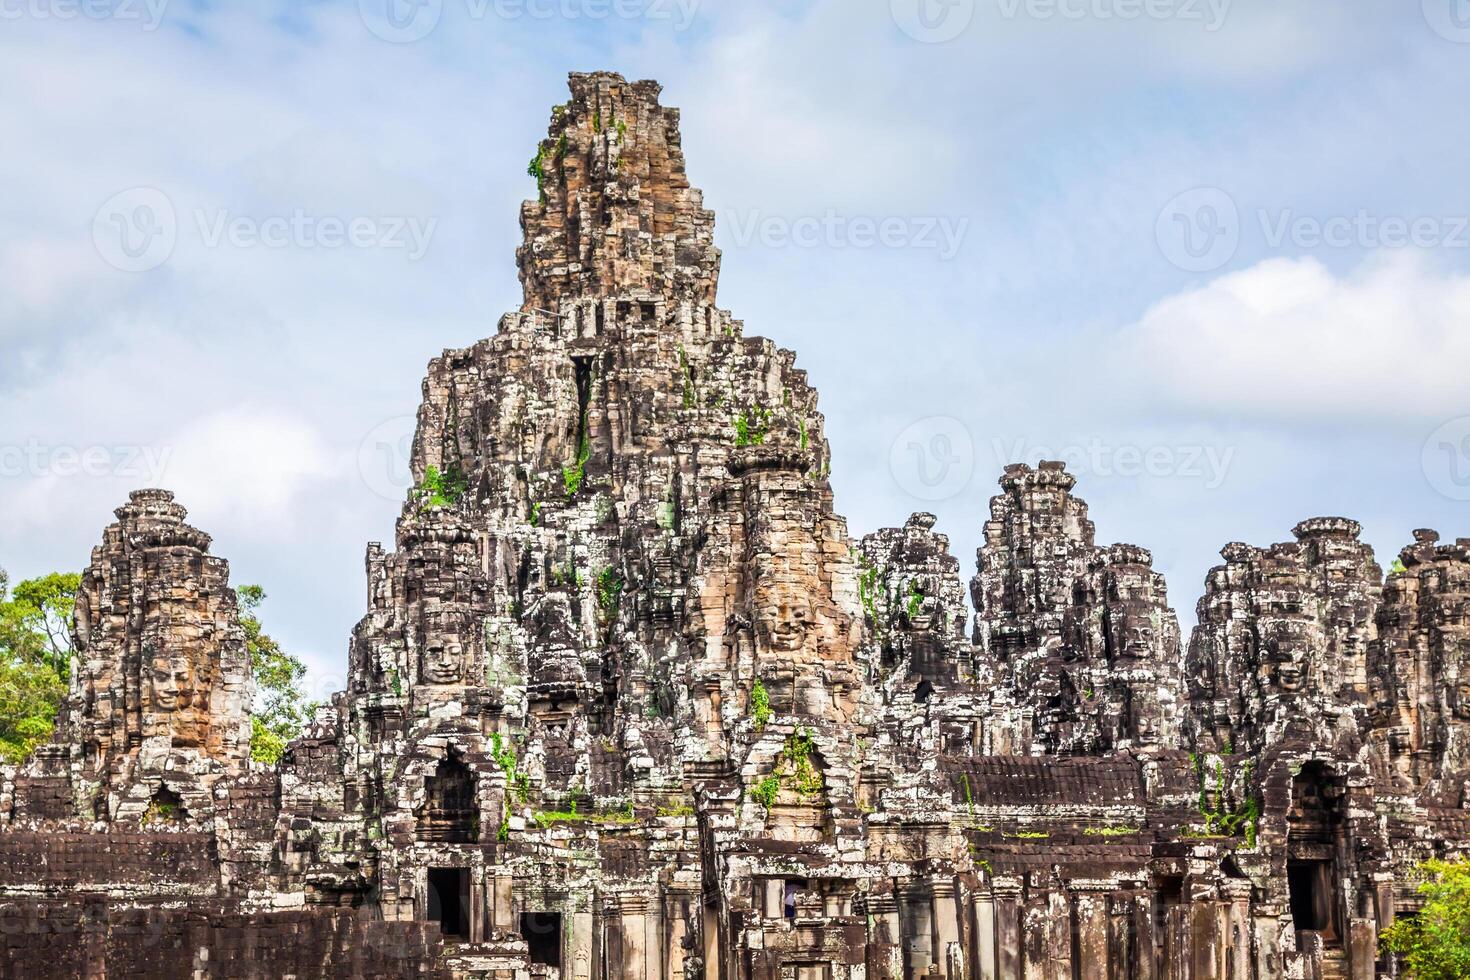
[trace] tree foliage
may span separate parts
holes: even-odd
[[[1429,861],[1419,867],[1418,873],[1424,880],[1417,889],[1427,901],[1417,915],[1396,920],[1382,935],[1382,944],[1386,950],[1399,954],[1409,976],[1417,980],[1458,980],[1470,976],[1470,858],[1453,862]]]
[[[277,641],[264,631],[257,612],[267,596],[259,585],[246,585],[236,588],[240,609],[240,622],[246,636],[256,691],[251,717],[252,726],[251,751],[253,760],[269,764],[277,763],[289,742],[299,734],[318,705],[308,701],[302,687],[306,671],[302,661],[286,652]]]
[[[18,583],[11,594],[8,575],[0,569],[0,759],[10,763],[22,762],[36,746],[49,740],[59,707],[67,692],[73,650],[71,632],[74,604],[81,577],[74,573],[53,573]]]

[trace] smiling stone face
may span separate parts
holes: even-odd
[[[195,699],[195,673],[189,658],[180,654],[155,657],[150,675],[153,707],[159,712],[172,713],[189,708]]]
[[[452,635],[435,633],[428,636],[421,658],[421,676],[425,683],[436,685],[452,685],[460,682],[464,673],[463,647],[458,638]]]
[[[1136,604],[1119,604],[1110,610],[1110,624],[1109,628],[1111,645],[1117,656],[1122,659],[1141,660],[1151,656],[1156,641],[1156,630],[1149,609]]]
[[[1263,644],[1262,668],[1267,681],[1273,690],[1283,693],[1298,693],[1304,688],[1309,667],[1308,651],[1310,647],[1309,627],[1306,623],[1294,620],[1282,620],[1272,625],[1266,632]]]
[[[758,637],[763,649],[779,654],[796,654],[806,647],[815,619],[815,613],[810,599],[791,582],[756,588],[756,624]]]

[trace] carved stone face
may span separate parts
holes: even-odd
[[[1455,715],[1462,720],[1470,720],[1470,676],[1462,676],[1455,689]]]
[[[1140,747],[1157,747],[1160,743],[1161,739],[1158,720],[1151,706],[1139,705],[1134,708],[1134,722],[1135,740]]]
[[[1115,609],[1112,621],[1112,638],[1114,647],[1120,657],[1130,659],[1144,659],[1149,657],[1152,652],[1155,638],[1155,630],[1152,620],[1145,610],[1125,606],[1120,609]]]
[[[462,645],[456,636],[443,634],[431,634],[427,639],[421,659],[421,675],[424,683],[439,685],[452,685],[460,682],[464,670]]]
[[[815,612],[810,599],[789,583],[757,590],[756,628],[759,640],[765,649],[777,653],[794,653],[804,649],[815,622]]]
[[[1286,620],[1275,624],[1265,642],[1264,657],[1267,678],[1275,689],[1287,693],[1299,692],[1304,685],[1308,662],[1309,641],[1307,625],[1293,620]]]
[[[152,705],[155,710],[165,713],[173,713],[187,709],[193,704],[195,693],[195,677],[192,663],[187,656],[180,655],[154,658],[151,675]]]
[[[1303,685],[1303,671],[1301,663],[1296,661],[1284,661],[1274,664],[1273,669],[1273,679],[1275,687],[1284,692],[1291,693],[1300,691]]]

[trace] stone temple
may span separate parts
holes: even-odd
[[[959,564],[928,513],[855,541],[834,509],[822,413],[795,357],[718,309],[713,217],[686,178],[676,111],[660,106],[658,84],[576,74],[533,164],[540,196],[521,209],[524,303],[491,338],[429,364],[411,462],[422,487],[405,500],[393,548],[367,546],[365,614],[349,641],[349,681],[275,768],[249,762],[250,666],[225,563],[165,490],[135,491],[93,552],[76,605],[76,673],[52,743],[0,776],[0,977],[476,977],[583,980],[1192,980],[1395,976],[1377,935],[1416,906],[1412,866],[1470,848],[1470,543],[1419,530],[1387,577],[1350,519],[1306,519],[1284,544],[1225,544],[1186,638],[1144,547],[1102,544],[1062,465],[1009,466],[1000,478],[966,604]]]

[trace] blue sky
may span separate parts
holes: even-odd
[[[690,175],[717,214],[724,257],[721,305],[797,354],[820,391],[835,451],[835,496],[855,535],[933,510],[969,576],[995,481],[1005,461],[1065,454],[1105,542],[1127,540],[1152,548],[1184,624],[1224,543],[1286,540],[1298,519],[1327,513],[1358,517],[1385,564],[1419,526],[1470,536],[1470,153],[1461,104],[1470,79],[1470,3],[1246,0],[739,0],[381,0],[306,4],[0,0],[0,563],[16,577],[80,566],[130,487],[172,487],[242,582],[265,586],[267,626],[310,663],[318,694],[341,686],[348,632],[364,608],[363,545],[391,538],[404,472],[397,461],[428,358],[488,335],[520,298],[513,262],[519,202],[533,191],[524,167],[571,70],[609,69],[664,82],[666,103],[681,107]]]

